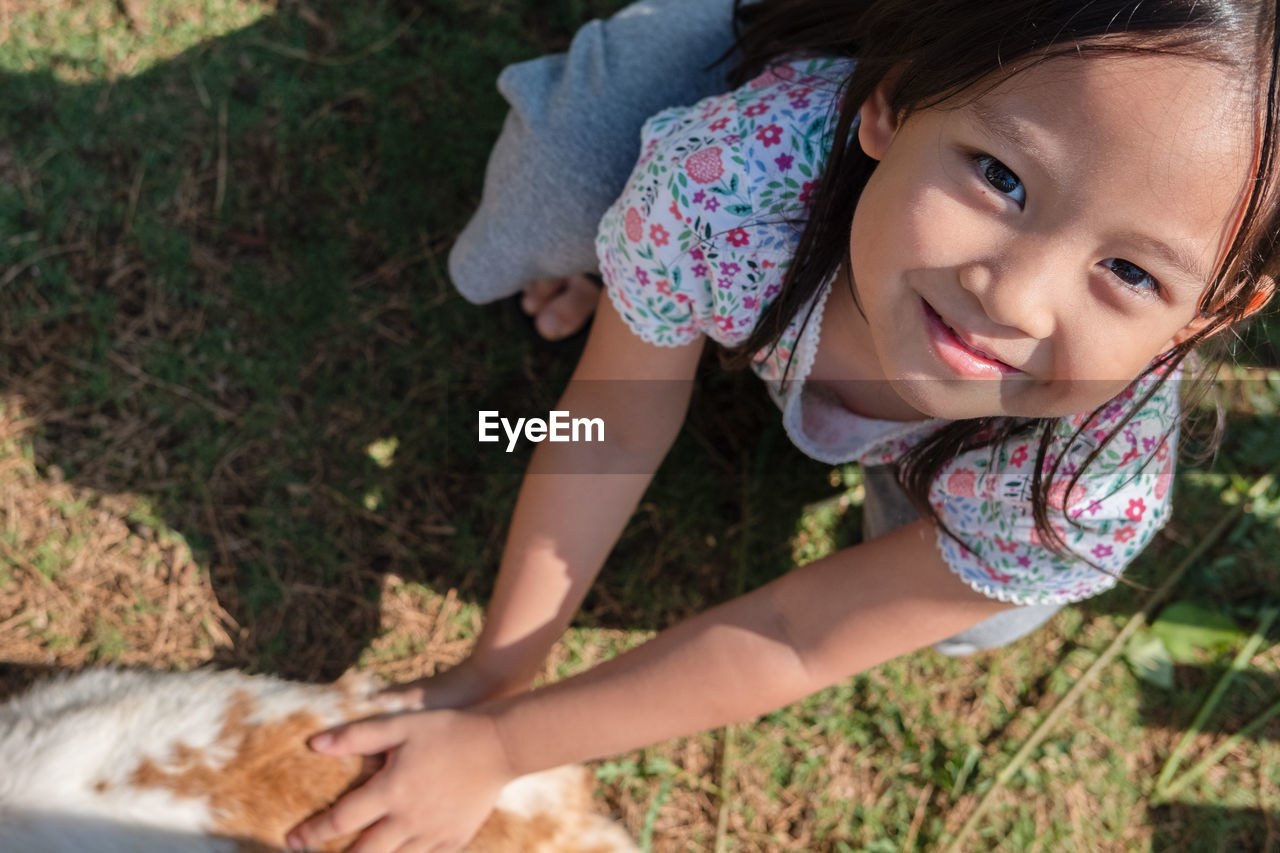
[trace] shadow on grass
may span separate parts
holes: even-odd
[[[37,464],[46,475],[101,492],[142,496],[129,524],[147,536],[164,527],[185,537],[209,571],[219,603],[237,625],[230,662],[301,678],[333,677],[353,663],[378,628],[379,590],[389,574],[480,602],[487,596],[527,452],[481,454],[474,435],[480,401],[501,400],[504,411],[544,413],[566,380],[573,357],[537,351],[514,317],[467,305],[450,290],[444,270],[445,251],[477,198],[485,157],[504,110],[492,82],[502,64],[563,45],[584,9],[581,5],[436,3],[311,3],[308,18],[283,11],[159,63],[144,73],[107,82],[65,83],[55,69],[0,75],[7,95],[0,112],[0,225],[13,237],[1,243],[0,387],[31,425]],[[786,569],[786,551],[749,575],[732,569],[745,541],[786,543],[799,492],[824,482],[825,470],[794,452],[768,416],[768,403],[747,377],[712,377],[684,436],[584,612],[585,622],[618,627],[660,627]],[[785,480],[749,495],[761,465]],[[741,524],[744,499],[756,507],[748,528]]]
[[[1156,830],[1151,849],[1159,851],[1177,851],[1181,853],[1215,853],[1226,850],[1235,853],[1264,853],[1275,848],[1280,839],[1280,809],[1265,812],[1260,809],[1235,809],[1206,805],[1183,805],[1179,804],[1151,810],[1150,818]],[[1188,826],[1199,827],[1200,831],[1193,833],[1185,831]],[[1213,827],[1213,831],[1205,831],[1204,827]]]

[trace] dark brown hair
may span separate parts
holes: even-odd
[[[1087,456],[1068,484],[1068,493],[1111,440],[1198,345],[1256,311],[1270,296],[1280,268],[1280,175],[1275,164],[1278,114],[1276,3],[1253,0],[762,0],[748,5],[735,0],[740,62],[729,78],[737,86],[782,59],[798,55],[845,56],[858,60],[840,95],[830,154],[809,205],[800,239],[781,291],[745,342],[726,355],[729,366],[746,367],[753,355],[775,345],[792,319],[846,263],[853,211],[876,163],[861,150],[853,131],[859,108],[892,70],[888,104],[901,120],[916,111],[982,93],[976,89],[1055,57],[1097,52],[1154,53],[1194,57],[1236,69],[1243,80],[1257,80],[1256,105],[1261,124],[1260,151],[1242,222],[1221,265],[1199,301],[1205,327],[1155,360],[1136,381],[1154,376],[1131,401],[1129,413]],[[929,487],[944,465],[962,451],[1001,444],[1015,434],[1039,437],[1030,490],[1035,524],[1042,540],[1061,555],[1067,546],[1049,520],[1049,485],[1067,453],[1051,453],[1057,418],[988,417],[954,421],[919,443],[899,461],[899,478],[919,509],[937,519],[928,501]],[[1100,420],[1105,404],[1086,417],[1067,442],[1069,448]]]

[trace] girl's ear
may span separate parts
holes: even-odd
[[[858,138],[861,147],[866,155],[878,161],[882,159],[899,125],[899,118],[890,106],[889,93],[897,74],[892,72],[882,79],[862,105],[859,114]]]

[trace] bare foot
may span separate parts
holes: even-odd
[[[581,329],[595,310],[601,294],[600,286],[584,275],[579,274],[566,277],[539,279],[532,282],[525,289],[521,303],[523,310],[535,318],[535,327],[541,336],[552,341],[560,340],[572,335]]]

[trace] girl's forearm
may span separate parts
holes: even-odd
[[[495,724],[514,775],[522,775],[551,767],[603,757],[656,742],[756,716],[804,695],[810,681],[788,643],[775,634],[754,632],[744,626],[716,621],[727,614],[713,610],[672,628],[642,646],[575,677],[494,705]],[[753,593],[734,604],[745,604],[764,593]]]
[[[845,677],[962,630],[1008,606],[975,594],[949,572],[938,555],[931,525],[922,521],[868,544],[842,552],[795,571],[769,585],[672,628],[646,644],[585,673],[553,686],[489,705],[514,772],[522,774],[562,764],[602,757],[678,736],[752,718],[806,696]]]
[[[599,475],[584,477],[565,474],[527,475],[522,487],[492,598],[486,612],[485,626],[473,652],[474,663],[497,677],[509,687],[527,685],[537,671],[551,646],[563,634],[648,484],[651,476],[634,474]]]
[[[584,353],[557,408],[578,417],[598,418],[604,423],[604,444],[539,444],[522,487],[484,629],[470,663],[501,694],[526,687],[551,646],[565,629],[678,432],[684,418],[702,345],[700,340],[682,347],[653,347],[633,335],[607,299],[601,300]]]
[[[557,406],[577,417],[598,418],[606,425],[603,443],[539,444],[520,491],[495,589],[471,664],[489,675],[501,693],[526,688],[552,645],[565,630],[678,433],[688,401],[689,382],[614,382],[597,380],[572,382]]]

